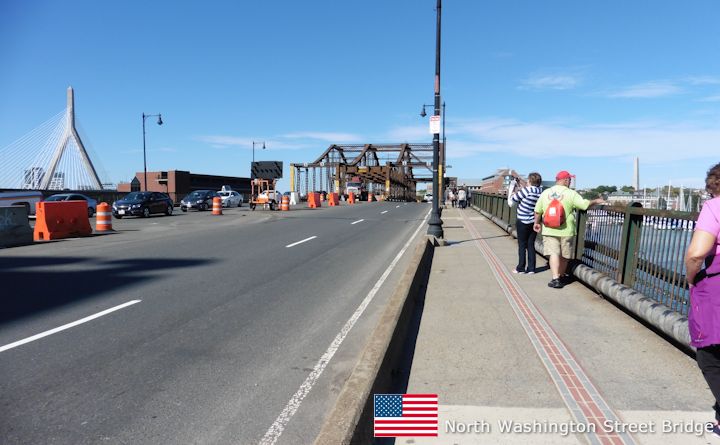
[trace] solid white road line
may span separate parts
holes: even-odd
[[[317,236],[313,236],[302,240],[285,246],[287,248],[293,247],[300,244],[311,240],[317,238]]]
[[[35,335],[0,347],[0,352],[2,352],[16,347],[39,339],[90,321],[113,312],[135,304],[140,302],[143,300],[133,300],[95,314],[76,321]]]
[[[365,220],[364,219],[360,219],[360,220],[355,221],[350,224],[353,225],[361,222]]]
[[[404,253],[409,247],[421,228],[423,228],[430,213],[429,211],[418,227],[399,252],[356,310],[337,335],[329,347],[319,360],[308,376],[260,441],[259,445],[274,445],[281,435],[285,427],[299,408],[302,402],[317,381],[332,358],[348,334],[394,268]]]
[[[381,214],[384,214],[388,212],[387,210],[383,211],[382,210]]]

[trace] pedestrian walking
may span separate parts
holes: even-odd
[[[692,346],[697,348],[696,361],[715,399],[713,407],[716,421],[710,429],[712,434],[720,439],[720,355],[720,306],[718,302],[720,298],[720,162],[708,170],[705,182],[707,191],[713,197],[704,203],[696,223],[692,238],[685,257],[686,277],[690,290],[690,307],[688,315],[688,323]]]
[[[455,190],[456,189],[450,189],[450,195],[451,205],[454,209],[456,206],[457,196]]]
[[[518,245],[518,264],[512,272],[534,274],[536,267],[536,259],[535,242],[537,234],[533,229],[535,218],[534,210],[537,202],[542,192],[541,186],[542,180],[541,176],[538,172],[533,172],[528,175],[528,185],[522,188],[518,189],[519,183],[519,178],[515,177],[511,183],[508,193],[508,204],[510,207],[517,206],[516,230]]]
[[[462,210],[466,208],[467,194],[466,190],[464,188],[460,188],[458,192],[458,202],[459,206]]]
[[[591,201],[584,199],[580,194],[569,188],[573,176],[568,172],[563,170],[556,174],[556,185],[542,192],[535,206],[535,221],[533,227],[534,232],[542,232],[544,253],[550,257],[550,267],[552,274],[552,279],[547,285],[552,288],[561,288],[569,281],[569,277],[566,273],[568,262],[572,255],[571,249],[572,241],[576,231],[576,224],[574,212],[576,209],[585,210],[594,205],[605,202],[601,197]]]

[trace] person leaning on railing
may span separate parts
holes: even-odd
[[[688,323],[692,346],[697,348],[696,358],[697,363],[707,382],[715,399],[714,407],[716,423],[712,426],[711,433],[720,438],[720,354],[720,162],[709,169],[706,179],[706,189],[713,197],[705,202],[698,217],[692,238],[685,257],[686,278],[690,288],[690,308],[688,312]]]
[[[566,272],[568,262],[572,255],[571,246],[576,230],[576,225],[574,213],[574,209],[586,210],[592,206],[605,203],[602,198],[591,200],[584,199],[579,193],[569,188],[573,176],[568,171],[560,171],[556,176],[556,185],[545,190],[540,196],[535,207],[535,222],[533,228],[536,233],[542,230],[544,254],[550,256],[550,267],[552,274],[552,279],[547,285],[552,288],[561,288],[570,280]],[[564,210],[565,220],[559,227],[555,228],[540,224],[545,211],[554,199],[560,201]]]

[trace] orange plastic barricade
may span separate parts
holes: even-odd
[[[223,214],[222,209],[222,199],[219,197],[215,197],[214,196],[213,201],[212,215],[221,215]]]
[[[43,201],[36,204],[36,222],[34,230],[34,241],[43,241],[81,236],[90,236],[92,233],[92,227],[90,226],[86,201],[69,201],[47,202]]]
[[[328,205],[331,206],[338,206],[339,204],[339,194],[337,193],[330,193],[328,196]]]
[[[280,210],[283,211],[288,211],[290,210],[290,206],[289,203],[290,199],[289,196],[283,196],[281,202]]]
[[[350,192],[348,196],[348,203],[351,204],[355,204],[355,197],[353,192]]]
[[[97,205],[96,222],[96,232],[104,232],[113,231],[112,224],[112,215],[110,205],[104,202]]]
[[[374,196],[372,193],[368,193],[368,197],[367,201],[372,203]]]
[[[321,193],[314,192],[308,194],[308,207],[311,208],[317,208],[321,207],[320,194]]]

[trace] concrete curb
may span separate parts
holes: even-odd
[[[687,317],[663,304],[656,301],[635,290],[617,282],[606,275],[582,264],[577,264],[573,270],[573,275],[582,282],[644,321],[689,350],[695,351],[690,344],[690,338]],[[503,221],[478,208],[473,206],[474,209],[516,238],[515,230]],[[537,252],[544,256],[542,243],[539,239],[535,245]]]
[[[373,435],[373,394],[387,392],[391,387],[394,372],[398,367],[411,318],[418,302],[418,297],[428,280],[435,244],[430,238],[425,238],[418,244],[408,267],[398,284],[365,347],[361,357],[341,391],[335,406],[325,420],[321,430],[313,444],[318,445],[345,445],[359,443],[371,443]]]

